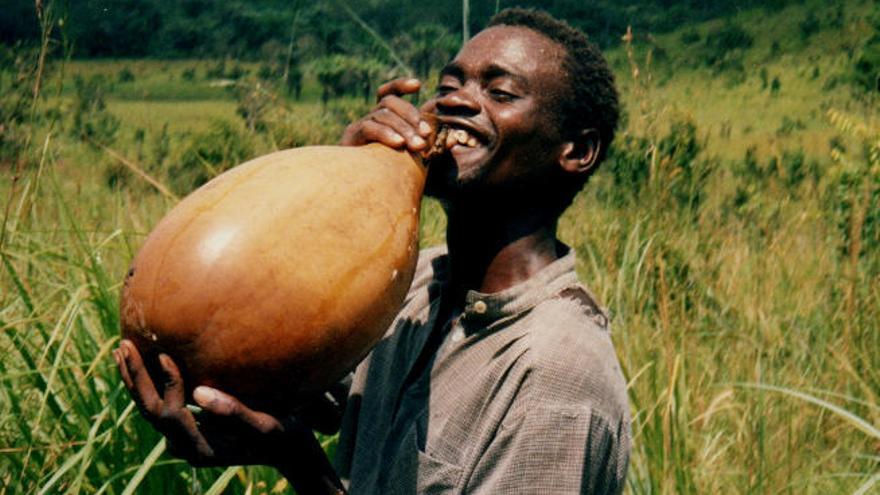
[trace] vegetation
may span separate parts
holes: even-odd
[[[875,52],[880,29],[875,3],[859,1],[784,3],[734,12],[726,2],[597,2],[594,12],[580,12],[575,2],[557,2],[560,15],[580,23],[605,42],[627,106],[625,124],[606,161],[560,222],[560,236],[578,252],[578,274],[612,312],[615,344],[627,377],[634,420],[634,450],[628,482],[629,493],[874,493],[880,486],[880,129]],[[118,379],[109,351],[118,343],[118,291],[128,263],[152,225],[188,191],[233,165],[275,149],[337,141],[345,125],[372,105],[365,99],[382,79],[411,71],[431,78],[459,42],[460,4],[443,4],[416,13],[403,2],[371,2],[350,13],[336,3],[115,1],[107,18],[94,17],[98,2],[78,2],[70,12],[44,0],[34,16],[33,3],[13,0],[0,19],[0,168],[3,174],[0,261],[0,493],[283,493],[291,491],[273,470],[261,468],[195,469],[165,454],[165,443],[139,416]],[[442,243],[445,220],[437,204],[426,199],[422,215],[422,245]],[[472,6],[475,28],[495,7],[491,2]],[[9,29],[11,16],[36,19]],[[154,57],[70,60],[74,56]],[[128,38],[117,38],[119,25],[128,27]]]

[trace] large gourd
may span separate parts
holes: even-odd
[[[182,369],[188,389],[207,384],[236,395],[252,404],[270,405],[288,402],[323,389],[342,377],[377,343],[399,309],[412,279],[417,253],[419,208],[426,172],[418,157],[377,144],[356,147],[316,146],[280,151],[254,159],[220,175],[184,199],[153,230],[134,259],[122,289],[121,320],[123,336],[133,340],[155,373],[158,352],[168,353]]]

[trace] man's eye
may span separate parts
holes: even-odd
[[[505,101],[503,102],[514,100],[517,96],[504,90],[496,89],[491,89],[489,92],[492,98],[498,101]]]

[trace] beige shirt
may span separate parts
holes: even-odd
[[[623,487],[630,449],[630,419],[625,383],[611,342],[606,315],[576,279],[572,251],[525,282],[496,294],[467,293],[465,311],[446,328],[434,328],[446,275],[445,246],[422,251],[413,284],[401,311],[383,339],[355,371],[348,399],[337,452],[337,470],[353,494],[467,493],[504,494],[619,493]],[[414,365],[428,343],[420,366]],[[442,335],[427,339],[433,331]]]

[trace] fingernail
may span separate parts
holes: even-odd
[[[213,389],[203,386],[199,386],[194,389],[193,393],[193,397],[196,402],[201,406],[207,406],[216,399],[216,394]]]
[[[399,135],[396,134],[392,136],[391,139],[393,143],[398,145],[403,143],[405,141],[403,137]]]
[[[419,132],[422,136],[426,137],[431,134],[432,130],[431,126],[426,122],[424,121],[420,121],[418,126]]]
[[[425,146],[426,144],[425,140],[418,136],[414,136],[411,141],[413,146],[416,147],[420,148]]]
[[[126,360],[128,360],[130,356],[129,351],[126,345],[121,345],[119,349],[123,358]]]

